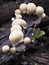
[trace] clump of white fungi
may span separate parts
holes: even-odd
[[[16,49],[15,45],[21,44],[19,43],[24,41],[24,43],[25,45],[30,43],[31,41],[32,40],[28,37],[25,37],[24,39],[24,34],[22,28],[25,29],[27,28],[27,24],[25,20],[23,18],[22,20],[22,15],[20,14],[36,14],[36,15],[40,17],[38,18],[42,18],[46,17],[46,14],[44,12],[44,8],[40,6],[35,7],[37,6],[33,3],[31,3],[25,4],[27,3],[22,3],[21,5],[20,3],[19,9],[16,9],[15,12],[15,18],[10,19],[12,20],[12,21],[11,34],[10,32],[9,39],[13,47],[10,49],[8,45],[4,45],[2,48],[2,52],[5,53],[6,53],[10,50],[11,53],[14,54],[16,53]],[[33,40],[33,42],[34,42],[34,41]]]

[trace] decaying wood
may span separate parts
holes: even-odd
[[[8,20],[10,20],[13,15],[14,17],[14,11],[17,7],[18,9],[18,7],[21,2],[19,1],[16,6],[16,2],[11,0],[10,0],[6,2],[6,0],[4,0],[4,3],[2,2],[3,0],[0,0],[1,5],[0,3],[1,7],[0,5],[0,24],[7,22],[6,24],[5,24],[0,27],[0,65],[49,65],[49,17],[47,17],[41,21],[42,22],[38,24],[40,25],[36,26],[39,27],[43,30],[45,30],[46,34],[45,36],[47,37],[42,37],[42,38],[38,40],[39,41],[35,43],[31,45],[31,44],[27,46],[26,51],[25,52],[17,53],[15,54],[17,55],[13,55],[9,53],[10,54],[3,54],[1,50],[2,46],[6,44],[10,46],[11,48],[11,44],[9,40],[9,37],[11,25],[11,21]],[[24,2],[28,2],[26,1],[31,2],[35,2],[38,6],[38,4],[41,5],[46,9],[45,12],[49,15],[48,13],[49,9],[46,8],[49,7],[47,3],[49,3],[49,1],[47,0],[48,1],[44,0],[33,0],[27,1],[29,0],[24,0]],[[32,16],[28,15],[30,16],[26,15],[22,18],[24,18],[26,20],[28,25],[30,25],[30,27],[31,27],[33,23],[32,22],[37,23],[37,21],[39,22],[39,20],[37,20],[36,21],[37,17],[35,17],[31,15]],[[27,31],[26,33],[25,31],[25,35],[27,36],[31,36],[32,32],[32,28],[28,28]],[[44,1],[45,4],[43,4]],[[35,20],[35,22],[33,21]]]

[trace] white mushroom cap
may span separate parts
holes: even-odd
[[[20,4],[20,7],[19,7],[22,13],[25,14],[27,10],[27,5],[24,3]]]
[[[12,54],[16,54],[16,47],[12,47],[10,50],[10,51]]]
[[[12,34],[9,35],[9,39],[12,45],[16,45],[23,41],[24,36],[23,32],[19,30],[16,30],[10,33]]]
[[[21,10],[20,9],[16,9],[15,12],[15,16],[17,14],[21,14]]]
[[[26,29],[27,25],[26,21],[22,19],[16,19],[12,22],[12,26],[16,25],[20,25],[21,26],[25,29]]]
[[[44,8],[40,6],[37,6],[36,9],[36,13],[39,17],[40,16],[44,13]]]
[[[34,13],[36,10],[36,5],[33,3],[28,3],[27,8],[27,13],[30,14]]]
[[[45,18],[46,16],[46,14],[44,12],[41,16],[41,18]]]
[[[16,15],[15,15],[17,19],[21,19],[22,17],[22,15],[18,14]]]
[[[29,44],[31,40],[29,37],[25,37],[24,40],[24,44]]]
[[[2,52],[5,53],[7,53],[10,49],[11,48],[7,45],[4,45],[2,48]]]
[[[12,32],[16,30],[21,30],[22,32],[22,27],[19,25],[13,25],[15,26],[11,27],[11,32]]]

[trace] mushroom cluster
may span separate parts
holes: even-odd
[[[47,15],[44,13],[44,8],[41,6],[37,6],[33,3],[27,3],[29,4],[23,3],[21,4],[20,4],[19,8],[21,12],[21,13],[26,14],[36,14],[38,17],[43,18]],[[17,12],[18,12],[18,11],[17,10]]]
[[[30,3],[26,4],[27,3],[22,3],[21,5],[20,3],[19,9],[16,9],[15,12],[15,18],[10,19],[12,20],[12,21],[11,34],[10,32],[9,39],[13,47],[11,49],[8,45],[4,45],[2,48],[2,52],[5,53],[6,53],[10,50],[11,53],[13,54],[17,53],[15,52],[17,51],[15,46],[19,44],[21,43],[19,42],[24,42],[25,45],[29,44],[31,42],[31,39],[28,37],[26,37],[24,38],[23,28],[25,30],[27,28],[27,24],[25,20],[23,18],[22,20],[22,15],[20,14],[35,14],[41,18],[47,17],[46,16],[46,14],[44,12],[44,8],[40,6],[36,6],[34,3]],[[33,40],[32,40],[33,43],[35,41]]]
[[[22,14],[35,14],[39,17],[41,18],[45,18],[46,16],[46,14],[44,12],[44,8],[41,6],[37,6],[33,3],[27,3],[29,4],[23,3],[21,5],[20,3],[19,9],[16,9],[15,11],[15,15],[18,20],[18,18],[21,19],[22,17],[21,13]]]

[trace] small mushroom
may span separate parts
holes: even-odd
[[[18,14],[16,15],[16,19],[21,19],[22,17],[22,15]]]
[[[11,28],[11,32],[15,31],[16,30],[21,30],[22,32],[22,27],[20,25],[16,25],[12,27]]]
[[[25,37],[24,40],[24,44],[29,44],[31,40],[29,37]]]
[[[36,10],[36,5],[33,3],[28,3],[27,8],[27,14],[31,14],[35,12]]]
[[[9,39],[11,43],[13,46],[17,45],[21,42],[23,41],[24,36],[23,32],[19,30],[14,30],[16,31],[11,32],[9,36]]]
[[[35,38],[32,38],[31,42],[34,43],[35,42]]]
[[[12,21],[16,20],[14,19],[16,18],[11,18]]]
[[[7,53],[10,49],[11,48],[7,45],[4,45],[2,48],[2,52],[5,53]]]
[[[16,9],[15,12],[15,16],[17,14],[21,14],[21,10],[20,9]]]
[[[12,47],[10,50],[10,51],[12,54],[16,54],[16,47]]]
[[[39,17],[40,16],[44,13],[44,8],[40,6],[37,6],[36,9],[36,13]]]
[[[25,29],[27,28],[27,24],[25,20],[21,19],[16,19],[12,22],[12,26],[16,25],[20,25],[21,26]]]
[[[44,13],[39,17],[41,18],[45,18],[46,16],[46,14]]]
[[[27,5],[24,3],[20,4],[20,7],[19,7],[22,13],[25,14],[27,10]]]

